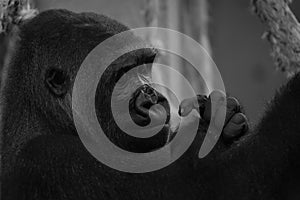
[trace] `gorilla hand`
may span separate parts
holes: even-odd
[[[224,143],[229,144],[237,140],[247,132],[249,126],[247,118],[243,112],[239,103],[237,99],[233,97],[227,97],[227,101],[226,116],[222,133],[222,138]],[[211,102],[214,96],[222,95],[219,91],[214,91],[207,97],[204,95],[199,95],[195,98],[186,99],[182,101],[179,107],[179,115],[183,117],[187,116],[193,109],[199,110],[201,118],[205,122],[209,123],[211,116]]]

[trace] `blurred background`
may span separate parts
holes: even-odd
[[[274,94],[276,90],[286,81],[286,75],[275,69],[272,59],[269,54],[269,46],[267,42],[261,39],[264,30],[263,26],[255,15],[251,13],[250,0],[134,0],[35,0],[34,4],[41,11],[53,8],[64,8],[78,12],[89,11],[107,15],[125,24],[131,28],[150,26],[156,26],[174,29],[186,34],[202,44],[209,53],[215,62],[222,76],[227,91],[230,95],[238,98],[244,107],[248,116],[253,123],[257,122],[264,110],[264,107]],[[170,65],[178,68],[185,76],[189,77],[192,82],[193,86],[204,93],[207,92],[201,80],[194,72],[191,67],[187,67],[182,61],[175,57],[170,56],[162,59]],[[173,47],[186,50],[179,41],[175,41],[170,38],[166,41],[162,41],[159,35],[154,32],[148,35],[146,39],[160,42],[165,46],[173,45]],[[165,81],[175,85],[176,83],[180,89],[180,83],[174,81],[172,76],[156,71],[155,73]],[[295,14],[300,17],[300,2],[295,1],[291,6]],[[204,57],[201,65],[209,73],[211,65]],[[0,56],[2,60],[5,49],[3,49],[3,35],[0,38]]]

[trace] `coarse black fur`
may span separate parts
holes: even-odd
[[[70,100],[64,88],[55,87],[52,82],[59,81],[63,77],[69,93],[72,88],[72,83],[79,67],[85,57],[92,49],[106,38],[128,29],[115,21],[103,16],[90,13],[78,14],[64,10],[50,10],[40,14],[20,27],[19,39],[15,46],[16,50],[5,72],[3,80],[1,95],[2,174],[1,178],[2,186],[2,200],[79,199],[120,199],[124,200],[183,199],[280,199],[295,198],[300,187],[299,167],[300,145],[300,75],[296,75],[275,97],[258,126],[227,149],[217,147],[205,159],[198,159],[197,154],[203,138],[204,131],[201,127],[193,144],[183,156],[171,165],[158,171],[144,174],[134,174],[119,172],[104,165],[97,161],[85,148],[77,135],[70,112]],[[51,73],[51,69],[61,69],[59,76],[52,79],[45,83],[45,77],[47,73]],[[103,85],[103,92],[110,90],[113,86],[108,82]],[[47,85],[55,91],[60,95],[54,95],[47,89]],[[106,75],[110,75],[117,70],[112,68]],[[108,112],[100,108],[99,112]]]

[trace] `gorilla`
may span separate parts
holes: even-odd
[[[300,149],[300,126],[297,121],[300,117],[300,74],[295,75],[277,94],[267,108],[264,116],[255,128],[248,130],[248,123],[237,100],[231,96],[227,98],[227,110],[225,124],[221,138],[211,153],[203,159],[198,159],[197,154],[204,137],[210,117],[211,98],[218,93],[214,92],[208,97],[199,95],[197,99],[187,99],[180,104],[179,113],[183,117],[188,115],[194,108],[194,101],[199,102],[199,111],[201,118],[196,138],[188,150],[176,161],[167,167],[156,171],[140,174],[120,172],[97,161],[85,148],[78,136],[73,120],[71,104],[74,80],[81,64],[90,51],[104,40],[129,28],[104,16],[91,13],[78,14],[65,10],[48,10],[25,22],[19,27],[18,38],[14,46],[14,51],[2,75],[1,102],[1,135],[2,139],[1,160],[1,196],[3,200],[30,199],[34,200],[67,199],[131,199],[164,199],[268,199],[298,199],[300,183],[299,161]],[[165,107],[168,116],[164,128],[156,135],[145,139],[132,137],[123,133],[114,122],[110,108],[111,94],[116,82],[130,69],[141,64],[150,64],[149,70],[156,54],[155,50],[149,48],[131,52],[120,57],[109,66],[99,81],[95,98],[95,104],[98,120],[107,136],[113,143],[126,150],[139,153],[152,151],[166,145],[176,133],[176,129],[172,129],[173,123],[169,104],[165,97],[149,85],[145,84],[125,97],[130,99],[129,108],[131,117],[136,124],[143,126],[149,124],[149,109],[152,105],[159,104]],[[129,93],[130,85],[139,79],[140,74],[132,74],[119,92]]]

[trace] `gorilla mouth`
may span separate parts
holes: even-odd
[[[150,108],[153,106],[158,104],[162,106],[165,110],[167,114],[167,117],[165,122],[166,126],[169,123],[170,119],[170,107],[168,102],[166,98],[160,93],[154,89],[154,88],[147,84],[144,84],[135,91],[131,98],[129,102],[129,109],[130,115],[133,120],[137,125],[142,126],[147,126],[151,121],[149,114]],[[156,111],[156,115],[159,119],[163,115],[161,110],[154,110],[155,113]]]

